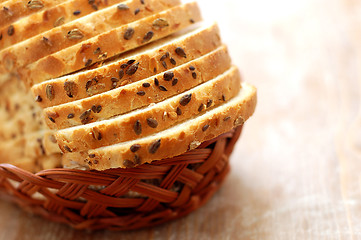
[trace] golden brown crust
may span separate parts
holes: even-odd
[[[46,122],[51,129],[60,129],[89,123],[119,115],[163,100],[170,97],[186,91],[202,83],[210,80],[223,73],[231,67],[231,60],[226,47],[222,46],[204,56],[164,73],[159,74],[153,77],[136,82],[92,97],[65,104],[45,109],[44,113],[47,117]],[[173,83],[174,79],[178,79],[177,85]],[[168,80],[167,76],[172,76]],[[148,83],[148,87],[143,86]],[[69,118],[70,113],[72,117]]]
[[[70,102],[88,97],[134,82],[141,80],[175,67],[179,66],[204,55],[215,49],[221,45],[221,41],[219,35],[219,29],[216,23],[200,30],[192,32],[185,38],[181,37],[174,40],[168,41],[162,46],[156,45],[156,47],[150,51],[144,52],[136,52],[136,55],[124,57],[120,56],[119,59],[108,65],[76,74],[44,82],[33,86],[32,90],[34,97],[41,97],[43,101],[39,102],[40,106],[44,108]],[[139,63],[140,68],[132,76],[126,75],[120,79],[121,66],[131,60]],[[50,101],[46,96],[46,89],[48,85],[51,85],[55,93],[54,99]],[[187,58],[181,57],[175,53],[175,49],[179,47],[183,49],[187,49]],[[65,85],[71,83],[75,88],[69,93],[64,88]],[[87,84],[90,80],[91,86],[87,88]],[[163,58],[169,53],[169,57]],[[121,75],[124,75],[124,69]]]
[[[12,1],[8,1],[1,3],[0,4],[0,27],[2,27],[10,24],[21,18],[32,14],[35,12],[43,10],[61,3],[65,0],[31,0],[27,1],[11,0]],[[2,34],[7,34],[7,30],[6,32],[2,32]]]
[[[12,24],[15,30],[14,34],[11,37],[7,34],[3,34],[2,40],[0,40],[0,49],[2,49],[19,42],[23,41],[53,28],[67,23],[84,16],[96,11],[115,4],[125,1],[126,0],[108,0],[94,1],[94,3],[89,3],[89,0],[71,0],[60,3],[59,5],[53,6],[48,9],[44,9],[31,15],[18,20]],[[0,33],[7,33],[8,25],[0,28]]]
[[[70,47],[39,60],[29,65],[20,71],[21,79],[26,80],[29,86],[39,83],[45,80],[61,76],[78,70],[83,68],[91,62],[95,62],[103,60],[103,56],[108,58],[164,37],[189,26],[193,23],[201,20],[200,12],[197,3],[190,3],[175,7],[166,11],[118,28],[111,31]],[[48,64],[49,58],[55,59],[64,64],[60,64],[52,67],[52,71],[48,73]],[[154,25],[158,19],[162,19],[166,20],[169,26],[162,28],[155,28]],[[129,40],[125,40],[125,34],[129,28],[134,29],[134,33]]]
[[[145,18],[149,16],[173,7],[179,4],[179,0],[147,0],[145,5],[138,0],[128,0],[120,6],[126,6],[127,10],[120,10],[116,4],[110,7],[86,16],[77,20],[68,23],[43,33],[5,49],[0,52],[0,59],[3,60],[10,54],[16,56],[15,60],[12,64],[12,69],[7,69],[3,68],[2,72],[11,71],[16,71],[16,69],[23,67],[53,53],[57,52],[68,47],[78,44],[99,35],[105,34],[110,31],[126,24]],[[134,11],[138,8],[142,10],[137,14],[135,16]],[[152,9],[152,11],[147,11],[148,7]]]
[[[153,134],[166,129],[178,123],[186,120],[200,114],[229,100],[238,94],[240,86],[240,75],[238,69],[235,67],[225,73],[214,79],[191,90],[148,108],[127,114],[108,121],[103,121],[77,128],[71,128],[56,132],[56,136],[59,146],[66,146],[73,151],[84,151],[140,138]],[[183,106],[180,104],[183,97],[191,95],[190,102]],[[141,128],[135,129],[136,125]]]
[[[122,168],[134,167],[134,166],[179,155],[185,152],[196,148],[203,142],[214,138],[221,134],[231,130],[233,128],[244,123],[254,112],[257,100],[256,94],[256,90],[253,86],[246,84],[242,84],[242,88],[238,96],[224,105],[209,111],[201,116],[185,122],[167,130],[145,138],[132,141],[121,144],[100,148],[83,152],[67,153],[63,155],[63,165],[66,167],[85,166],[91,169],[102,170],[121,167]],[[133,152],[129,149],[136,144],[139,145],[137,152]]]

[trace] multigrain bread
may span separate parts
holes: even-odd
[[[142,19],[180,4],[180,0],[147,0],[147,8],[138,0],[127,0],[121,4],[112,6],[92,13],[76,20],[55,28],[24,41],[9,47],[0,51],[0,59],[6,63],[11,61],[10,68],[3,68],[3,72],[16,70],[17,68],[25,66],[53,53],[57,52],[68,47],[78,44],[84,41],[108,32],[123,25]],[[135,15],[134,10],[141,8],[144,10]],[[151,11],[144,9],[151,9]]]
[[[3,164],[10,164],[15,166],[23,170],[28,171],[34,173],[41,171],[45,169],[61,168],[62,167],[62,163],[61,162],[62,156],[59,152],[59,154],[54,154],[41,156],[33,158],[29,157],[19,157],[12,155],[7,154],[9,153],[3,154],[5,152],[0,152],[0,163]]]
[[[0,42],[0,50],[14,44],[25,40],[56,27],[67,23],[96,11],[124,1],[126,0],[100,0],[95,1],[83,0],[71,0],[69,1],[65,1],[55,6],[53,6],[48,9],[44,9],[29,16],[20,19],[12,24],[15,32],[11,35],[6,34],[9,26],[4,26],[0,29],[0,33],[3,33]]]
[[[37,99],[40,106],[44,108],[70,102],[88,97],[108,91],[112,89],[132,83],[165,71],[168,69],[176,67],[198,58],[208,53],[221,45],[221,41],[217,24],[206,24],[200,28],[194,25],[189,28],[174,35],[150,44],[141,48],[122,55],[98,68],[90,69],[41,83],[33,86],[32,91],[35,99]],[[134,60],[140,66],[134,74],[129,75],[129,63]],[[186,49],[186,58],[177,54],[175,49]],[[53,92],[53,96],[47,97],[46,88],[51,88]]]
[[[6,153],[10,157],[12,156],[15,158],[27,157],[34,158],[47,155],[56,154],[61,152],[52,132],[50,131],[40,131],[38,132],[30,133],[24,136],[8,141],[2,141],[0,144],[0,151],[3,157]]]
[[[189,62],[171,70],[137,82],[91,97],[60,105],[44,109],[47,124],[52,129],[62,129],[106,119],[118,115],[158,102],[170,97],[186,91],[202,83],[210,80],[223,73],[231,67],[231,60],[226,47],[222,46],[215,50],[195,60]],[[138,64],[134,62],[133,65]]]
[[[64,2],[64,0],[11,0],[0,3],[0,27],[2,27],[10,24],[23,17],[30,15],[36,12]],[[1,33],[11,35],[12,30],[10,25],[6,33]]]
[[[63,155],[63,165],[68,168],[86,168],[99,170],[103,170],[113,168],[130,168],[138,165],[176,156],[180,155],[196,148],[203,142],[214,138],[221,134],[230,130],[237,126],[242,125],[254,112],[257,100],[255,88],[249,84],[243,83],[238,96],[232,99],[223,105],[215,108],[201,115],[166,130],[150,136],[127,142],[91,150],[80,152],[67,153]]]
[[[233,68],[212,80],[181,94],[154,105],[116,117],[112,119],[98,122],[84,126],[76,127],[58,131],[55,135],[59,145],[73,151],[84,151],[131,140],[144,137],[166,129],[178,123],[193,117],[221,104],[237,95],[240,88],[240,75],[237,67]]]
[[[107,33],[98,36],[43,58],[31,64],[20,70],[19,77],[27,82],[28,87],[49,79],[55,78],[81,69],[95,62],[99,62],[108,58],[154,41],[160,39],[187,27],[196,22],[201,20],[200,12],[197,4],[193,2],[179,6],[173,8],[115,29]],[[10,67],[6,66],[9,62],[5,61],[5,67]],[[12,60],[10,58],[10,65]]]
[[[0,131],[0,142],[9,141],[7,140],[18,138],[27,134],[30,133],[42,130],[47,128],[42,115],[42,109],[35,103],[31,94],[27,92],[23,82],[17,80],[13,81],[10,80],[3,83],[0,87],[0,122],[1,126]]]

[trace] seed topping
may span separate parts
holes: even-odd
[[[179,47],[177,47],[175,51],[178,56],[185,58],[187,58],[187,56],[183,48]]]
[[[178,116],[182,115],[182,110],[178,107],[177,106],[176,112]]]
[[[163,77],[165,81],[171,81],[174,77],[174,73],[170,71],[165,73],[164,73]]]
[[[138,119],[135,123],[133,129],[134,127],[134,133],[135,131],[136,135],[140,135],[142,132],[142,128],[141,124],[139,120]]]
[[[129,10],[129,7],[125,4],[120,4],[118,5],[117,6],[118,10],[123,10],[121,11],[128,10]]]
[[[150,32],[147,32],[143,38],[142,44],[143,43],[149,42],[153,37],[154,35],[154,32],[152,31],[148,31]]]
[[[70,40],[78,40],[83,38],[84,36],[82,32],[78,29],[72,29],[74,30],[70,30],[67,34],[67,38]]]
[[[46,94],[47,98],[51,101],[53,100],[55,96],[55,92],[53,86],[49,84],[46,86]]]
[[[144,91],[140,91],[136,93],[138,94],[136,95],[143,96],[146,94]]]
[[[11,24],[8,28],[7,33],[9,36],[12,36],[15,32],[14,26],[12,25]]]
[[[161,144],[161,139],[160,139],[156,141],[151,144],[148,150],[150,152],[148,153],[155,154],[157,152]]]
[[[147,124],[152,128],[157,128],[158,127],[158,123],[155,119],[149,118],[147,120]]]
[[[124,160],[123,163],[123,165],[127,168],[133,168],[135,165],[132,161],[128,160]]]
[[[207,128],[211,127],[207,124],[208,125],[204,125],[202,128],[202,131],[205,132],[207,130],[209,129]]]
[[[136,152],[141,148],[141,145],[137,144],[135,144],[130,147],[131,152],[135,153]]]
[[[71,113],[66,117],[69,119],[71,119],[75,117],[76,116],[72,113]]]
[[[77,86],[74,81],[66,81],[64,84],[64,89],[68,97],[73,98],[73,96],[77,94]]]
[[[165,87],[161,85],[160,87],[159,85],[159,89],[162,91],[168,91]]]
[[[38,102],[42,102],[42,100],[43,100],[41,96],[37,95],[39,96],[36,96],[35,101]]]
[[[29,2],[28,0],[27,7],[32,10],[37,10],[43,8],[44,6],[43,2],[39,0],[30,0]]]
[[[123,37],[124,37],[125,40],[129,40],[133,37],[135,30],[133,28],[129,27],[125,32]]]
[[[146,88],[149,88],[150,87],[150,83],[143,83],[142,86]]]
[[[77,16],[78,15],[82,12],[79,10],[77,10],[73,12],[73,15]]]
[[[135,74],[137,72],[139,65],[139,61],[138,63],[131,65],[129,68],[126,72],[126,74],[130,76]]]
[[[183,96],[180,101],[180,103],[182,106],[186,106],[190,102],[192,98],[192,94],[186,94],[188,95]]]
[[[60,17],[54,22],[53,26],[56,27],[60,26],[60,25],[64,24],[65,20],[65,18],[64,17]]]
[[[153,25],[153,29],[155,30],[159,30],[169,26],[169,25],[168,21],[164,19],[159,18],[155,20],[154,19]]]

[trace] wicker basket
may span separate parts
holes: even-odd
[[[234,146],[242,131],[242,126],[203,144],[198,148],[175,158],[158,161],[129,169],[113,169],[100,172],[63,169],[46,170],[33,174],[8,164],[0,164],[0,192],[2,196],[15,202],[26,210],[51,220],[68,224],[77,229],[94,229],[129,230],[152,226],[186,215],[203,205],[216,191],[229,171],[229,158]]]

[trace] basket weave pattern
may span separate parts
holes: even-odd
[[[203,144],[196,149],[179,156],[128,169],[112,169],[100,172],[96,171],[89,171],[62,169],[45,170],[35,174],[23,170],[9,164],[0,164],[0,191],[3,197],[9,198],[26,210],[51,220],[68,224],[78,229],[98,229],[129,230],[152,226],[186,215],[203,205],[216,191],[229,171],[229,157],[242,131],[242,126]]]

